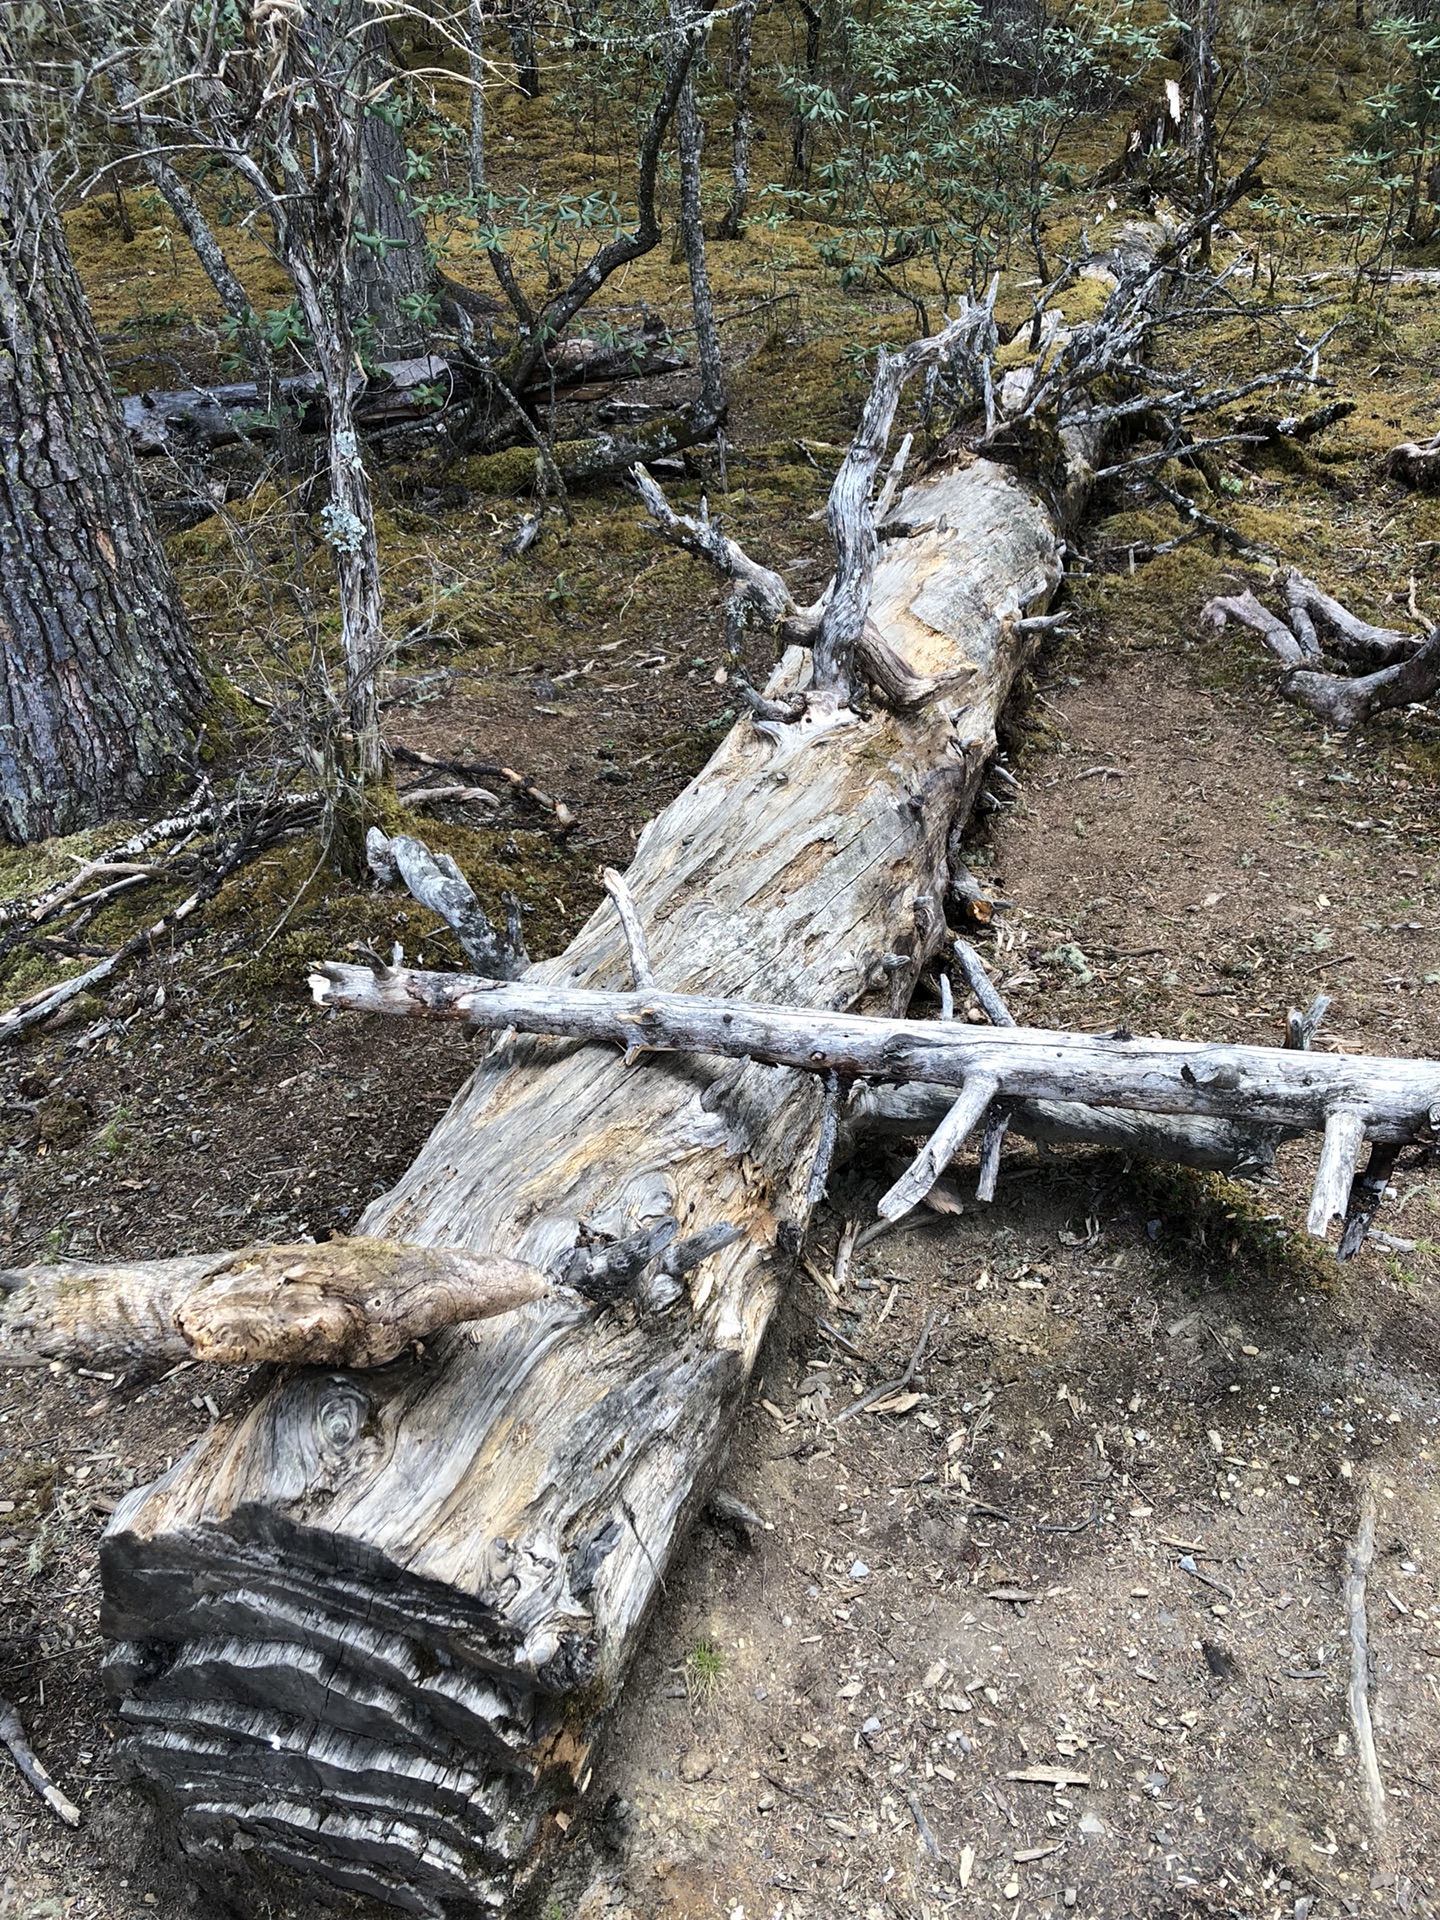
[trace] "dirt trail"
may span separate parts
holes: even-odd
[[[1435,1913],[1440,1671],[1440,1387],[1434,1185],[1402,1174],[1388,1228],[1420,1245],[1337,1266],[1298,1236],[1310,1174],[1306,1149],[1287,1149],[1280,1181],[1260,1189],[1125,1168],[1106,1155],[1041,1156],[1022,1144],[1007,1156],[999,1203],[896,1234],[871,1248],[839,1303],[800,1279],[752,1400],[730,1482],[770,1523],[754,1554],[703,1530],[673,1586],[625,1701],[600,1797],[618,1795],[593,1861],[578,1862],[558,1909],[567,1915],[776,1916],[1094,1915]],[[1219,659],[1133,651],[1064,675],[1043,698],[1048,752],[1031,739],[1021,801],[994,833],[994,883],[1016,904],[999,971],[1021,1020],[1271,1039],[1289,1004],[1332,993],[1327,1045],[1436,1052],[1434,807],[1383,741],[1340,756],[1265,693],[1259,673],[1241,693],[1211,690]],[[1385,1837],[1368,1829],[1353,1750],[1342,1579],[1362,1488],[1379,1502],[1378,1550],[1368,1586],[1375,1728],[1390,1810]],[[932,1326],[912,1406],[835,1421],[859,1392],[900,1374]],[[866,1217],[893,1166],[855,1166],[838,1209]],[[1072,1773],[1070,1786],[1022,1778],[1047,1766]],[[812,1251],[827,1272],[837,1221]]]

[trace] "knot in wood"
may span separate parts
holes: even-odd
[[[363,1436],[370,1409],[370,1398],[354,1381],[336,1377],[327,1382],[314,1417],[320,1455],[330,1463],[337,1463],[353,1452]]]
[[[1181,1076],[1186,1082],[1200,1089],[1219,1091],[1235,1091],[1241,1086],[1242,1072],[1238,1063],[1223,1060],[1213,1064],[1202,1062],[1193,1067],[1188,1064],[1181,1066]]]

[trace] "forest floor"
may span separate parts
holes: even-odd
[[[767,1347],[729,1478],[768,1524],[753,1553],[703,1526],[670,1576],[591,1799],[625,1801],[562,1869],[552,1913],[581,1916],[933,1916],[943,1912],[1265,1915],[1435,1912],[1440,1750],[1439,1189],[1404,1173],[1383,1222],[1397,1242],[1340,1267],[1299,1233],[1312,1156],[1289,1148],[1277,1182],[1254,1187],[1016,1146],[994,1205],[907,1226],[867,1250],[838,1301],[802,1271]],[[1013,908],[992,961],[1021,1020],[1276,1041],[1286,1006],[1333,994],[1322,1046],[1440,1053],[1438,821],[1434,723],[1415,716],[1339,746],[1275,699],[1249,639],[1126,638],[1103,613],[1042,674],[1012,743],[1023,791],[975,851]],[[109,1253],[337,1227],[400,1171],[466,1072],[469,1043],[452,1032],[321,1018],[292,994],[258,1019],[214,984],[229,936],[219,930],[131,977],[141,1007],[116,1054],[47,1034],[6,1061],[7,1092],[48,1116],[13,1165],[6,1214],[13,1259],[85,1229]],[[9,1774],[0,1775],[6,1916],[209,1912],[156,1851],[116,1775],[100,1674],[96,1541],[118,1493],[164,1467],[238,1390],[235,1374],[189,1367],[151,1383],[58,1370],[6,1377],[0,1551],[1,1683],[87,1821],[66,1835]],[[1376,1730],[1391,1819],[1383,1838],[1367,1829],[1353,1751],[1342,1583],[1361,1487],[1369,1485],[1382,1516],[1369,1596]],[[866,1216],[892,1168],[868,1157],[850,1168],[808,1255],[827,1274],[840,1215]],[[928,1327],[912,1407],[835,1421],[857,1391],[902,1373]],[[1078,1776],[1070,1788],[1015,1779],[1029,1766],[1061,1766]]]
[[[589,1799],[549,1896],[548,1920],[936,1920],[939,1915],[1241,1916],[1265,1920],[1440,1912],[1440,1333],[1440,1184],[1405,1169],[1368,1250],[1343,1267],[1302,1233],[1314,1150],[1287,1148],[1277,1179],[1253,1186],[1015,1144],[990,1209],[954,1174],[958,1205],[872,1243],[837,1300],[824,1285],[843,1218],[867,1216],[894,1166],[876,1149],[839,1178],[763,1354],[727,1480],[767,1523],[752,1552],[703,1523],[670,1572]],[[1281,702],[1255,636],[1201,632],[1204,599],[1265,574],[1199,545],[1131,573],[1125,543],[1173,534],[1175,521],[1117,498],[1086,536],[1097,565],[1072,583],[1079,637],[1043,655],[1017,701],[1006,745],[1021,793],[975,829],[970,860],[1013,906],[980,944],[1021,1021],[1278,1043],[1287,1008],[1332,995],[1321,1047],[1440,1054],[1440,727],[1433,712],[1401,715],[1338,740]],[[468,1073],[474,1043],[453,1030],[320,1016],[304,992],[305,963],[361,939],[453,965],[454,941],[409,902],[315,874],[313,845],[286,842],[231,883],[192,933],[131,969],[108,998],[0,1057],[0,1244],[6,1261],[165,1252],[344,1230],[404,1169]],[[390,605],[412,638],[387,723],[392,741],[517,766],[579,815],[572,833],[505,794],[494,812],[429,815],[417,830],[456,853],[488,906],[513,886],[535,956],[559,950],[595,905],[603,864],[624,864],[639,827],[704,761],[734,710],[717,674],[722,624],[710,580],[638,528],[636,504],[617,489],[578,498],[525,557],[503,557],[517,503],[418,501],[398,485],[382,511]],[[86,1819],[70,1835],[0,1766],[0,1915],[5,1920],[184,1920],[218,1911],[165,1853],[121,1776],[102,1681],[97,1543],[120,1494],[166,1468],[246,1386],[236,1372],[185,1366],[158,1378],[59,1368],[0,1375],[0,1688]],[[1385,446],[1434,429],[1434,303],[1399,295],[1328,348],[1327,370],[1361,406],[1316,452],[1228,462],[1219,503],[1243,530],[1371,614],[1410,593],[1440,616],[1440,506],[1379,477]],[[680,503],[707,487],[737,535],[809,595],[830,567],[818,511],[863,391],[853,348],[908,331],[895,314],[807,297],[803,327],[730,330],[733,446],[724,476],[710,453],[665,476]],[[285,662],[245,650],[275,503],[258,500],[171,542],[202,631],[263,685]],[[1386,1831],[1367,1825],[1347,1702],[1346,1556],[1367,1490],[1381,1514],[1367,1602]],[[792,283],[762,241],[720,293],[735,305]],[[138,270],[108,256],[89,275],[107,326],[126,320]],[[916,1359],[904,1411],[836,1415]],[[61,855],[11,856],[0,889],[23,894]],[[1295,193],[1312,163],[1299,136],[1271,165]],[[1014,1776],[1062,1767],[1069,1786]],[[12,968],[6,1000],[35,982]]]

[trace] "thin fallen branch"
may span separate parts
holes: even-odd
[[[1357,1531],[1348,1551],[1344,1593],[1351,1652],[1349,1704],[1368,1816],[1373,1830],[1381,1834],[1387,1825],[1386,1796],[1378,1761],[1369,1704],[1370,1686],[1366,1584],[1375,1553],[1376,1508],[1373,1493],[1367,1489],[1363,1495]]]
[[[999,1075],[981,1071],[968,1078],[950,1108],[912,1164],[879,1201],[878,1212],[884,1219],[896,1220],[920,1203],[935,1185],[989,1107],[1000,1087]]]
[[[1012,1029],[1016,1024],[991,980],[978,951],[961,937],[955,937],[954,948],[957,960],[969,986],[991,1025]]]
[[[1432,1145],[1440,1136],[1440,1062],[1203,1043],[1070,1034],[1030,1028],[979,1028],[951,1021],[913,1021],[666,993],[617,994],[527,982],[506,984],[478,978],[326,962],[309,976],[316,1004],[358,1011],[458,1019],[487,1030],[569,1035],[631,1049],[682,1050],[749,1058],[817,1073],[895,1082],[919,1081],[957,1089],[940,1140],[885,1199],[892,1206],[960,1143],[996,1095],[1197,1116],[1327,1135],[1309,1228],[1322,1237],[1334,1212],[1343,1213],[1359,1145],[1365,1139]]]
[[[391,744],[390,751],[393,758],[401,764],[430,769],[451,774],[468,783],[500,778],[515,792],[555,818],[560,827],[568,829],[576,825],[576,817],[570,808],[522,774],[498,763],[444,758],[398,744]]]
[[[614,902],[626,940],[634,984],[637,990],[648,990],[656,984],[644,930],[626,881],[616,869],[607,866],[602,876],[606,891]]]
[[[80,1810],[56,1784],[27,1741],[18,1714],[8,1700],[0,1698],[0,1740],[8,1750],[22,1776],[58,1817],[70,1828],[80,1827],[82,1816]]]

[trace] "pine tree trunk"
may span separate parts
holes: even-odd
[[[202,707],[205,687],[177,588],[136,473],[99,342],[18,93],[0,101],[0,835],[19,844],[70,830],[136,806],[181,768],[188,728]]]
[[[423,350],[429,328],[424,316],[424,302],[437,289],[435,262],[408,189],[405,139],[399,127],[388,116],[387,102],[380,101],[363,114],[360,133],[360,165],[357,231],[347,272],[351,321],[371,358],[394,357]],[[377,86],[390,66],[386,28],[378,23],[366,27],[368,81]]]

